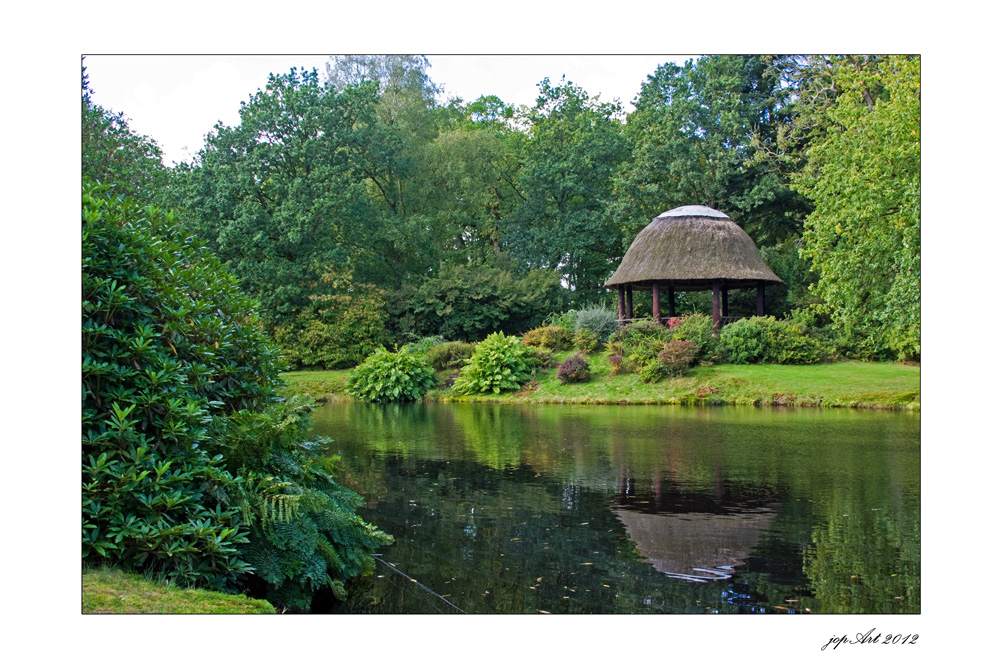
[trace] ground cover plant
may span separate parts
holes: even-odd
[[[572,383],[587,382],[591,377],[590,366],[586,359],[578,354],[574,354],[560,364],[557,371],[557,378],[564,383]]]
[[[86,568],[82,576],[82,613],[89,614],[276,614],[274,606],[269,601],[250,598],[245,595],[228,594],[212,591],[184,588],[169,580],[153,580],[140,575],[107,568]]]

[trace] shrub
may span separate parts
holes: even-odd
[[[219,414],[241,408],[258,408],[268,401],[267,385],[276,381],[278,356],[259,326],[252,301],[238,292],[235,281],[206,250],[179,233],[176,217],[130,199],[109,196],[108,188],[85,181],[83,189],[82,264],[82,465],[83,561],[92,566],[106,565],[166,577],[183,585],[235,590],[238,578],[250,569],[238,550],[247,540],[247,529],[225,495],[233,480],[219,458],[205,451],[206,425]]]
[[[658,356],[658,362],[666,370],[669,375],[682,375],[686,369],[692,365],[696,357],[697,347],[694,342],[687,340],[671,340],[666,343],[663,349]]]
[[[585,382],[590,380],[591,376],[589,363],[583,357],[578,354],[574,354],[565,360],[559,367],[557,371],[557,378],[564,384]]]
[[[574,308],[563,312],[550,314],[543,322],[541,326],[556,326],[564,328],[570,331],[574,331],[577,326],[577,312]]]
[[[533,367],[545,369],[555,366],[555,356],[551,349],[544,347],[527,347]]]
[[[527,346],[532,347],[545,347],[557,352],[570,349],[573,345],[572,334],[568,329],[557,326],[545,326],[533,329],[524,334],[522,338],[522,343]]]
[[[656,383],[671,375],[664,366],[660,364],[658,360],[654,359],[645,363],[640,369],[639,374],[641,380],[645,383]]]
[[[609,363],[611,367],[611,375],[617,375],[623,373],[624,360],[622,356],[618,354],[612,354],[609,358]]]
[[[437,370],[458,369],[466,361],[470,358],[475,348],[475,344],[460,342],[448,342],[435,345],[426,352],[427,361]]]
[[[402,349],[416,356],[427,356],[432,348],[448,343],[441,335],[435,335],[433,336],[426,336],[412,342],[405,344]]]
[[[448,340],[478,341],[494,330],[510,333],[524,331],[538,325],[548,313],[561,309],[565,302],[565,290],[561,287],[559,274],[554,271],[543,270],[517,271],[513,265],[498,258],[496,266],[474,264],[468,265],[443,265],[435,275],[423,278],[416,287],[403,289],[393,298],[391,307],[394,325],[403,328],[397,334],[409,332],[419,335],[441,334]]]
[[[459,394],[492,393],[518,389],[531,376],[532,362],[529,350],[519,339],[513,336],[506,337],[499,333],[495,332],[477,345],[470,360],[463,368],[461,374],[454,384],[454,391]]]
[[[351,372],[348,382],[348,392],[357,398],[372,402],[419,401],[429,389],[436,385],[436,377],[432,368],[425,360],[404,350],[393,353],[383,348],[370,355],[366,360]]]
[[[347,368],[358,364],[374,351],[389,344],[391,339],[387,328],[384,292],[368,286],[355,286],[350,293],[309,297],[310,305],[289,323],[275,327],[275,339],[283,349],[285,362],[292,368],[320,366],[325,369]]]
[[[280,605],[294,597],[300,605],[318,587],[337,586],[372,563],[369,553],[390,540],[353,514],[357,498],[331,480],[333,460],[323,457],[318,444],[304,439],[309,419],[302,406],[288,408],[294,416],[273,403],[279,365],[278,350],[267,338],[256,316],[256,303],[239,292],[235,280],[207,250],[179,231],[176,217],[128,199],[108,196],[107,189],[85,181],[83,193],[82,301],[82,420],[83,560],[86,565],[108,565],[170,579],[179,584],[234,591],[243,590],[266,572],[268,586],[259,592]],[[270,514],[267,503],[297,503],[296,498],[273,500],[278,496],[301,496],[312,512],[321,512],[325,503],[339,503],[326,537],[288,523],[289,514]],[[272,560],[257,553],[275,540],[295,541],[296,562]]]
[[[345,597],[344,583],[351,578],[374,571],[372,553],[392,541],[390,537],[356,515],[354,510],[362,504],[360,496],[338,485],[334,478],[338,457],[325,454],[330,439],[310,437],[309,399],[298,397],[285,403],[275,404],[262,412],[238,411],[227,419],[214,440],[223,453],[227,468],[236,479],[229,492],[250,527],[249,541],[243,552],[254,571],[245,585],[256,595],[265,597],[279,607],[307,609],[316,591],[328,587],[340,600]]]
[[[574,334],[573,341],[575,348],[584,353],[590,354],[598,350],[600,346],[600,342],[595,334],[591,330],[582,328]]]
[[[701,314],[692,314],[679,318],[671,318],[676,320],[669,330],[671,340],[690,340],[695,346],[695,360],[700,361],[711,362],[720,359],[719,348],[719,338],[717,334],[711,317]]]
[[[620,328],[608,339],[608,346],[612,353],[622,356],[624,360],[622,368],[623,372],[629,372],[644,368],[648,363],[657,361],[657,356],[670,336],[668,329],[652,321],[640,321],[632,323]]]
[[[774,317],[754,317],[738,320],[722,328],[720,335],[720,345],[727,362],[736,364],[757,363],[765,361],[773,348],[773,339],[775,324]]]
[[[582,329],[592,332],[601,344],[606,343],[612,334],[619,330],[618,311],[599,306],[579,310],[576,314],[575,324],[577,331]]]
[[[777,320],[770,316],[744,319],[724,327],[720,335],[720,344],[726,359],[731,363],[761,363],[806,364],[815,363],[834,354],[834,349],[829,343],[809,335],[807,326],[801,321],[791,320]]]

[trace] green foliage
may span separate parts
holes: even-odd
[[[676,319],[670,323],[670,336],[672,340],[682,340],[691,341],[695,346],[696,361],[711,362],[718,360],[719,356],[719,340],[711,317],[700,314],[691,314]]]
[[[575,320],[575,328],[587,330],[593,333],[600,344],[604,344],[619,327],[618,311],[601,306],[591,306],[577,310]]]
[[[627,372],[633,372],[644,368],[650,364],[657,362],[657,356],[662,349],[664,344],[670,337],[669,329],[652,321],[641,320],[627,324],[616,331],[609,339],[607,345],[612,354],[623,356],[622,371]]]
[[[389,539],[353,514],[359,498],[332,482],[333,461],[321,456],[321,443],[305,440],[309,424],[303,406],[274,406],[279,356],[257,319],[256,302],[239,292],[236,280],[204,246],[182,232],[176,216],[123,197],[109,197],[110,188],[85,180],[83,195],[82,409],[83,559],[89,565],[105,564],[166,578],[183,585],[233,590],[263,582],[259,593],[279,605],[307,606],[310,595],[322,585],[342,590],[345,579],[371,569],[370,553]]]
[[[427,351],[426,356],[429,363],[437,370],[442,371],[448,369],[456,369],[463,365],[472,355],[476,347],[474,343],[454,342],[448,342],[436,345]]]
[[[273,405],[264,411],[238,411],[216,424],[212,445],[223,452],[227,467],[236,479],[229,492],[240,510],[244,523],[250,526],[249,543],[241,550],[254,570],[248,586],[277,606],[307,610],[314,595],[320,589],[329,588],[335,596],[343,597],[345,582],[353,577],[374,571],[372,552],[391,542],[391,538],[360,518],[354,510],[362,504],[361,498],[335,482],[337,458],[325,454],[329,439],[310,438],[309,398],[300,397],[287,403]]]
[[[522,384],[530,378],[533,364],[529,349],[515,336],[506,337],[495,331],[478,344],[470,360],[463,368],[461,374],[454,383],[454,391],[459,394],[494,393],[519,389]]]
[[[348,383],[348,392],[357,398],[373,402],[419,401],[436,383],[436,377],[432,368],[423,357],[416,356],[404,350],[393,353],[382,348],[373,353],[351,373]]]
[[[565,360],[559,367],[557,371],[557,378],[564,384],[586,382],[590,380],[591,376],[590,365],[583,357],[578,354],[574,354]]]
[[[581,328],[575,332],[573,339],[573,343],[576,349],[589,355],[597,350],[602,346],[594,332],[589,329]]]
[[[655,215],[680,205],[701,204],[726,212],[762,246],[798,235],[809,203],[789,187],[787,176],[769,163],[756,161],[755,156],[772,152],[779,132],[788,119],[787,101],[794,90],[782,86],[773,65],[775,57],[758,55],[715,55],[687,61],[683,66],[665,63],[649,76],[637,98],[635,112],[630,115],[624,130],[634,157],[623,168],[616,183],[616,214],[629,242]]]
[[[611,369],[611,375],[618,375],[625,372],[625,362],[623,356],[619,354],[611,354],[608,358]]]
[[[577,299],[589,299],[606,295],[603,285],[609,274],[608,259],[623,256],[620,234],[609,212],[608,204],[614,198],[613,177],[617,167],[628,157],[627,146],[619,125],[620,105],[591,99],[584,90],[564,80],[553,86],[547,78],[540,82],[537,102],[525,118],[531,125],[525,149],[524,167],[518,176],[522,202],[503,222],[502,237],[516,257],[527,266],[543,267],[560,271]]]
[[[432,348],[445,344],[447,341],[439,334],[434,336],[425,336],[403,346],[403,349],[416,356],[427,356]]]
[[[494,266],[478,265],[443,265],[435,276],[424,278],[415,289],[403,290],[395,300],[397,310],[391,313],[392,319],[403,329],[396,334],[408,332],[418,335],[438,334],[449,340],[478,341],[494,330],[509,333],[524,331],[538,324],[547,314],[562,307],[565,298],[556,272],[534,270],[518,275],[502,263]]]
[[[545,347],[557,352],[570,349],[573,344],[573,336],[572,331],[558,326],[545,326],[533,329],[524,334],[522,338],[522,343],[527,346],[532,347]]]
[[[534,368],[539,369],[546,369],[555,366],[556,358],[554,352],[550,349],[545,347],[527,347]]]
[[[131,130],[123,112],[115,113],[94,103],[85,66],[82,72],[81,160],[83,177],[107,186],[109,195],[123,195],[142,199],[146,201],[155,201],[168,180],[168,172],[162,163],[162,151],[153,139],[137,134]]]
[[[723,327],[719,339],[725,360],[730,363],[757,363],[808,364],[815,363],[833,355],[831,347],[820,340],[810,336],[806,327],[802,322],[791,320],[776,320],[773,316],[742,319]]]
[[[570,309],[563,312],[557,313],[552,313],[542,321],[542,326],[556,326],[564,328],[570,331],[574,331],[577,325],[576,322],[577,310]]]
[[[720,344],[727,362],[739,364],[752,363],[762,363],[772,355],[774,335],[776,324],[774,318],[769,316],[742,319],[725,326],[720,333]]]
[[[260,409],[269,398],[266,388],[277,379],[277,354],[258,326],[254,303],[237,291],[235,281],[205,249],[181,232],[174,216],[125,198],[108,196],[110,188],[85,181],[83,192],[82,307],[83,559],[87,564],[107,563],[130,570],[161,574],[185,585],[230,589],[249,568],[237,550],[247,539],[246,529],[225,499],[231,479],[219,458],[205,451],[206,425],[218,414],[237,409]]]
[[[659,382],[671,375],[666,367],[655,358],[650,360],[644,360],[639,368],[639,376],[643,383],[650,384]]]
[[[391,343],[387,326],[384,293],[369,286],[358,286],[345,294],[314,296],[307,307],[287,324],[277,326],[274,333],[276,341],[283,349],[283,358],[291,368],[316,367],[331,369],[350,367],[358,364],[374,351]]]
[[[665,343],[663,348],[658,356],[658,362],[666,370],[669,375],[683,375],[685,370],[691,367],[695,360],[698,347],[694,341],[679,339],[674,339]]]
[[[336,92],[321,84],[317,72],[299,72],[294,69],[287,74],[270,76],[266,87],[240,106],[240,123],[233,128],[219,123],[209,135],[195,165],[179,168],[175,196],[191,217],[190,227],[207,241],[240,280],[242,288],[260,300],[270,324],[283,324],[309,307],[309,297],[342,292],[341,281],[366,283],[373,274],[387,279],[379,285],[397,284],[410,259],[396,253],[394,235],[404,226],[391,224],[368,189],[364,175],[383,169],[398,151],[398,141],[381,129],[376,116],[377,90],[373,83]]]
[[[901,358],[920,358],[920,60],[919,56],[893,56],[862,61],[848,57],[834,64],[833,87],[841,93],[823,112],[832,128],[809,148],[806,169],[795,178],[796,187],[814,201],[816,209],[806,220],[803,255],[811,260],[819,278],[814,289],[827,305],[832,321],[852,339],[861,355],[873,358],[891,355]]]

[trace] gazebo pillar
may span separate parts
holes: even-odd
[[[652,301],[653,319],[657,324],[661,324],[660,301],[660,286],[658,281],[652,281]]]
[[[629,321],[633,319],[633,310],[632,287],[630,283],[626,288],[626,317]]]
[[[722,317],[729,317],[728,296],[728,289],[723,288],[721,292],[722,301],[721,308],[721,313]]]
[[[721,280],[713,280],[713,295],[712,300],[713,308],[712,317],[715,328],[717,330],[721,329],[721,313],[720,302]]]
[[[675,309],[674,288],[672,284],[668,286],[668,317],[675,317]]]
[[[618,315],[620,323],[623,323],[625,319],[625,290],[624,285],[618,284]]]
[[[758,281],[757,286],[757,297],[756,314],[761,317],[764,316],[764,285],[762,281]]]

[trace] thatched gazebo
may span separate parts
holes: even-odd
[[[689,205],[667,211],[658,216],[638,234],[625,255],[618,269],[606,283],[606,288],[618,288],[619,319],[623,322],[632,320],[632,289],[653,291],[653,319],[661,321],[660,292],[665,287],[668,293],[668,316],[674,316],[674,292],[713,290],[713,321],[718,329],[728,318],[728,290],[757,288],[757,315],[764,315],[764,287],[782,282],[766,264],[750,236],[723,213],[705,206]]]

